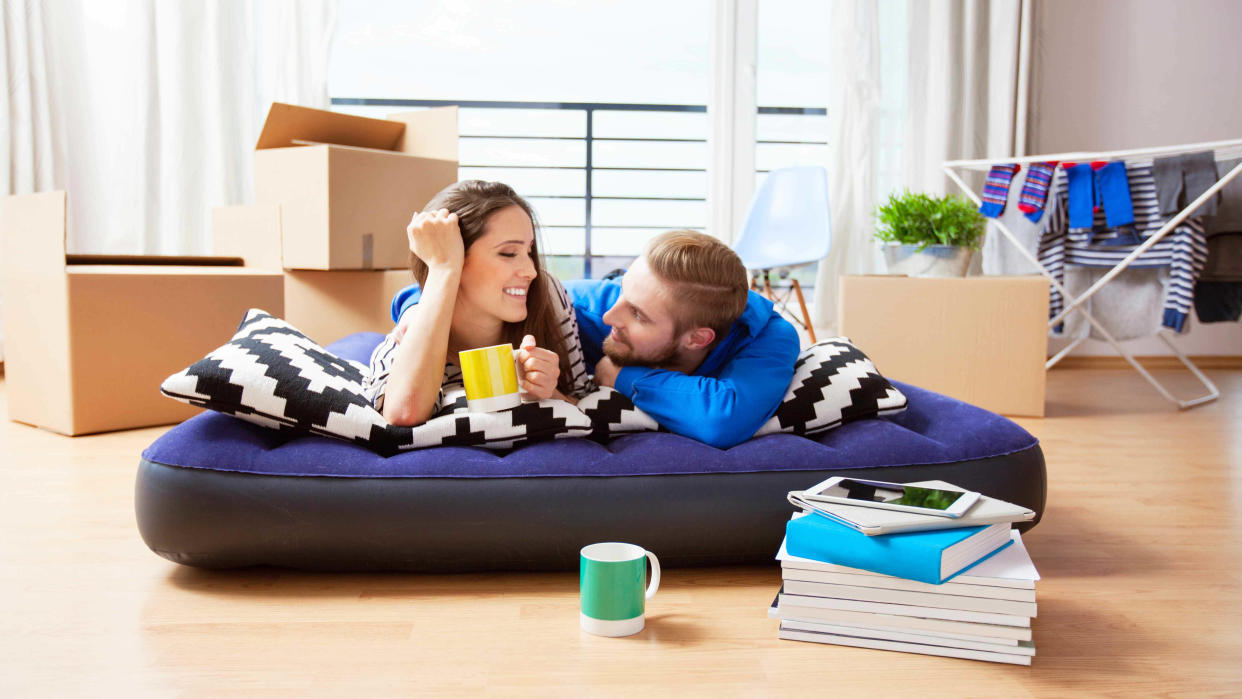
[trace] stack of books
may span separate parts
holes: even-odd
[[[946,527],[943,520],[931,523],[937,529],[896,532],[870,536],[817,508],[793,515],[777,557],[781,561],[783,584],[768,613],[780,621],[778,636],[783,639],[1028,665],[1035,653],[1030,620],[1036,616],[1035,582],[1040,579],[1018,532],[1006,523]],[[1014,507],[1007,503],[984,497],[974,508]]]

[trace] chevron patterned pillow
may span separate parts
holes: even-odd
[[[629,398],[612,388],[607,386],[598,388],[580,399],[577,406],[590,420],[594,427],[593,438],[601,442],[616,436],[640,432],[659,431],[661,426],[649,415],[635,406]]]
[[[412,427],[390,426],[369,402],[362,385],[367,366],[333,355],[284,321],[258,309],[251,309],[231,340],[191,366],[165,379],[159,390],[168,397],[230,415],[266,427],[333,437],[359,444],[385,455],[413,449],[441,446],[477,446],[493,449],[508,449],[547,439],[589,436],[594,429],[589,419],[571,404],[558,400],[528,401],[510,410],[493,413],[467,412],[463,395],[447,395],[445,408],[423,424]]]
[[[907,398],[879,373],[869,358],[843,337],[835,337],[820,342],[802,351],[796,363],[793,379],[785,397],[773,416],[756,432],[755,436],[784,432],[808,436],[823,432],[849,421],[900,412],[907,407]]]
[[[657,422],[612,388],[601,388],[582,398],[577,407],[558,400],[527,402],[512,410],[495,413],[470,413],[465,406],[464,390],[447,390],[445,406],[424,424],[410,428],[388,425],[368,400],[362,385],[367,367],[331,354],[281,319],[252,308],[231,341],[165,381],[160,390],[168,397],[231,415],[265,427],[313,433],[351,441],[388,456],[406,450],[440,446],[480,446],[492,449],[509,449],[545,439],[589,436],[600,441],[625,434],[661,430]],[[832,338],[804,350],[797,361],[792,382],[779,408],[755,436],[781,432],[810,436],[849,421],[896,412],[906,408],[906,398],[877,372],[870,360],[844,338]]]

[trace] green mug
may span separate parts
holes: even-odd
[[[644,629],[645,600],[652,598],[659,587],[660,579],[660,563],[653,553],[633,544],[609,542],[593,544],[580,549],[580,625],[583,630],[596,635],[615,637],[632,635]],[[644,590],[646,563],[649,559],[651,566],[651,578],[649,586]]]

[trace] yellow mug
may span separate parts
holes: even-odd
[[[459,362],[463,378],[469,410],[473,412],[494,412],[517,407],[521,402],[517,374],[512,345],[508,343],[459,352]]]

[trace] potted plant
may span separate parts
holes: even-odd
[[[884,256],[890,273],[914,276],[933,276],[942,277],[965,276],[973,252],[981,246],[986,222],[968,199],[958,196],[933,197],[926,194],[906,192],[899,195],[890,195],[888,202],[877,207],[875,216],[877,221],[876,239],[883,242]]]

